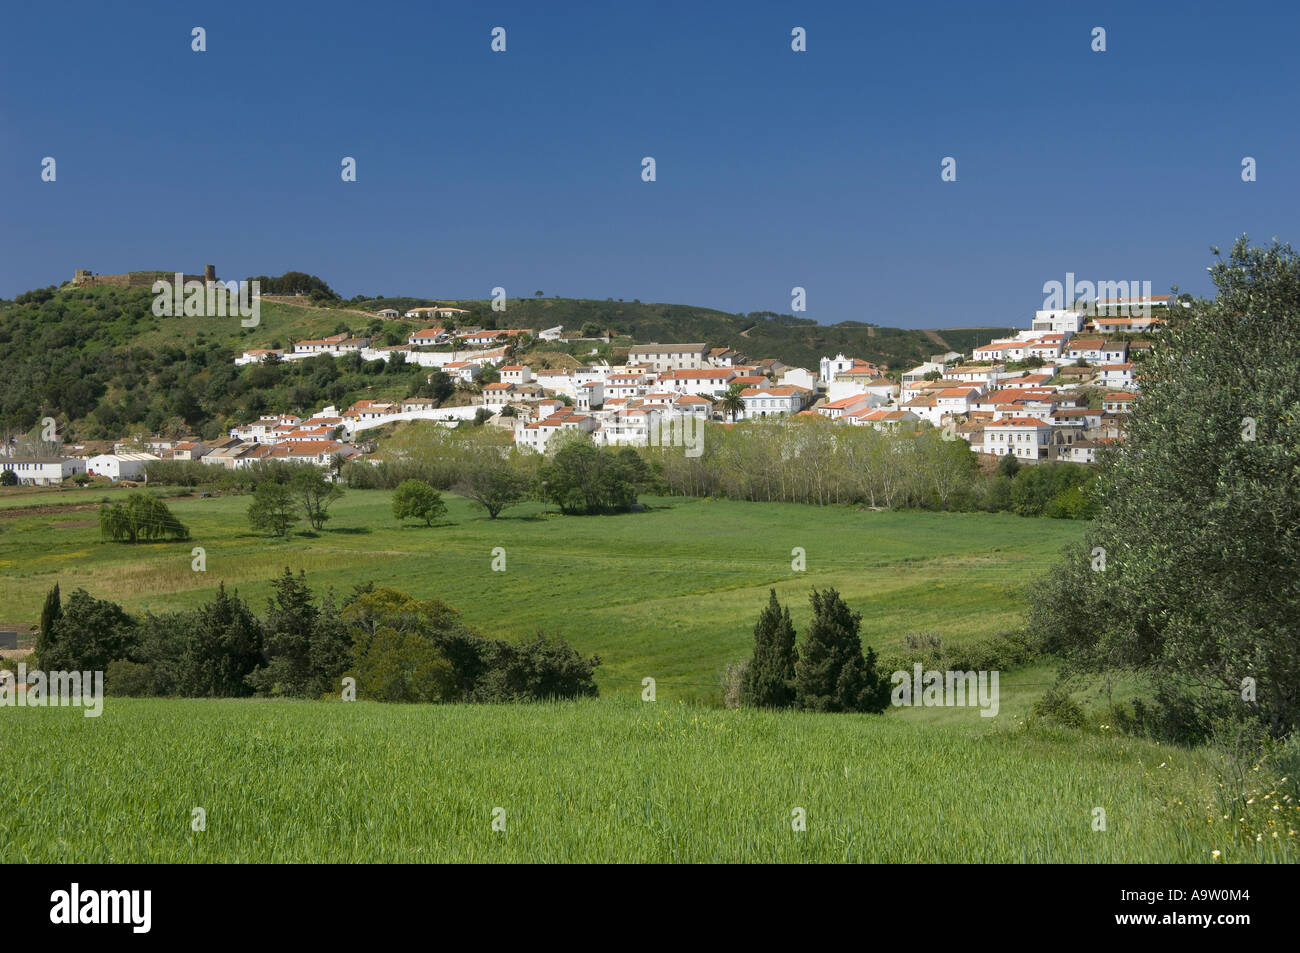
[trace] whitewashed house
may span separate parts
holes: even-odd
[[[670,344],[651,343],[642,345],[634,345],[629,348],[628,362],[645,363],[660,372],[683,369],[698,369],[706,366],[709,352],[708,344],[700,343]]]
[[[12,471],[21,485],[54,485],[60,483],[66,478],[86,471],[86,461],[79,458],[47,457],[0,457],[0,472]]]
[[[745,407],[741,419],[750,419],[794,415],[803,409],[803,402],[808,393],[805,389],[792,386],[777,385],[745,388],[739,393]]]
[[[1034,463],[1048,459],[1048,447],[1052,431],[1052,425],[1038,418],[1026,417],[1008,417],[985,424],[985,453],[1002,456],[1009,452],[1021,460]]]
[[[447,331],[440,327],[433,327],[412,333],[408,339],[408,345],[414,347],[439,345],[451,339]]]
[[[679,394],[707,394],[719,399],[727,393],[732,383],[738,376],[736,368],[707,368],[699,369],[678,370],[662,374],[656,384],[663,389],[670,389]]]
[[[91,475],[106,476],[115,482],[119,480],[139,480],[144,476],[146,467],[149,463],[159,461],[159,457],[148,453],[125,452],[110,454],[100,454],[90,457],[86,462],[86,472]]]
[[[810,370],[799,367],[789,367],[782,372],[779,381],[783,385],[801,387],[810,391],[816,389],[818,379]]]

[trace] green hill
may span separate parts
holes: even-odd
[[[392,306],[403,312],[421,304],[452,303],[471,312],[461,323],[503,328],[596,327],[615,331],[617,343],[698,341],[735,348],[753,359],[768,358],[815,369],[820,357],[840,352],[900,369],[947,347],[962,351],[1004,332],[1005,328],[956,329],[933,332],[878,327],[854,322],[825,326],[807,319],[767,313],[743,315],[684,305],[557,298],[512,299],[504,313],[493,312],[489,301],[436,302],[423,298],[339,299],[317,278],[302,276],[317,284],[309,297],[262,300],[259,325],[245,329],[237,317],[158,317],[151,312],[154,296],[148,287],[77,286],[37,289],[0,303],[0,345],[7,357],[4,385],[0,390],[0,429],[13,433],[30,430],[43,417],[54,417],[66,439],[109,439],[140,431],[218,435],[234,424],[271,411],[310,412],[329,402],[343,407],[357,399],[429,396],[426,369],[343,358],[320,357],[275,367],[233,365],[233,358],[249,348],[290,348],[294,341],[344,331],[369,335],[381,344],[398,344],[427,322],[380,319],[374,312]],[[537,349],[586,356],[595,342],[536,344]],[[533,355],[537,363],[563,363],[556,353]],[[617,358],[619,349],[603,346],[599,353]]]

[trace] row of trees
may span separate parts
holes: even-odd
[[[687,457],[678,447],[648,448],[645,452],[671,494],[725,497],[757,501],[820,504],[857,504],[887,508],[913,507],[949,510],[1015,511],[1027,515],[1085,516],[1087,499],[1054,508],[1039,501],[1039,483],[1047,479],[1034,471],[1052,474],[1053,495],[1087,484],[1090,472],[1078,464],[1040,465],[1020,469],[1025,483],[1024,499],[1013,498],[1013,487],[1020,478],[1013,463],[991,479],[981,475],[977,457],[963,439],[945,439],[943,432],[929,427],[896,433],[838,424],[820,417],[796,417],[775,422],[749,421],[730,427],[705,425],[700,455]]]
[[[389,458],[376,464],[348,464],[343,470],[343,478],[350,486],[364,488],[399,488],[412,480],[461,494],[494,519],[505,510],[531,498],[557,505],[565,514],[590,514],[625,511],[635,504],[639,493],[663,489],[655,470],[643,454],[631,448],[596,447],[587,433],[575,432],[555,436],[551,452],[544,456],[514,446],[510,434],[493,428],[456,429],[433,427],[419,431],[419,439],[389,446]]]
[[[242,599],[220,587],[215,599],[190,611],[130,617],[120,606],[78,590],[63,603],[57,584],[47,595],[35,648],[36,663],[46,670],[106,670],[107,691],[114,694],[204,697],[272,696],[313,698],[343,695],[348,677],[355,680],[356,697],[395,702],[510,702],[597,695],[594,673],[599,657],[584,658],[560,638],[539,633],[520,644],[484,637],[465,625],[459,613],[439,600],[421,601],[392,588],[358,587],[339,607],[330,591],[318,600],[301,572],[296,577],[287,569],[274,583],[265,614],[260,619]]]
[[[963,440],[944,440],[940,431],[929,429],[895,435],[864,427],[843,426],[820,417],[785,418],[778,422],[748,421],[729,427],[705,425],[700,455],[688,457],[678,448],[653,448],[647,451],[659,466],[670,492],[684,495],[729,497],[757,501],[826,504],[862,503],[871,506],[892,507],[932,505],[947,509],[973,493],[979,479],[977,460]]]

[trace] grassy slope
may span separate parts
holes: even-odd
[[[332,585],[340,594],[367,580],[446,601],[487,632],[522,638],[538,628],[559,632],[583,650],[602,655],[602,690],[635,694],[645,676],[657,678],[663,698],[712,694],[722,667],[749,654],[754,620],[774,586],[801,630],[810,618],[807,597],[810,586],[835,586],[863,616],[864,641],[892,649],[907,632],[935,632],[952,642],[985,636],[1019,623],[1022,586],[1042,571],[1064,544],[1082,534],[1081,524],[1002,515],[882,512],[731,501],[653,500],[650,512],[606,517],[560,517],[530,503],[493,522],[453,495],[443,526],[399,525],[391,517],[388,491],[350,491],[335,507],[326,531],[281,542],[250,532],[245,519],[248,496],[172,499],[168,504],[196,537],[190,542],[130,546],[100,542],[93,509],[0,518],[0,621],[35,623],[47,588],[57,581],[66,595],[78,587],[121,603],[131,612],[175,610],[209,598],[222,580],[262,611],[272,578],[286,566],[303,569],[318,593]],[[206,549],[207,573],[191,571],[191,549],[198,544]],[[791,549],[806,549],[807,572],[791,571]],[[492,549],[506,548],[507,572],[491,571]],[[21,497],[31,505],[74,497],[62,493]],[[105,494],[92,491],[74,495],[85,503]],[[0,496],[0,510],[19,498]]]
[[[490,301],[460,302],[484,315],[492,314],[499,326],[544,328],[558,324],[576,330],[589,321],[611,326],[641,342],[698,341],[740,349],[753,358],[776,357],[788,363],[815,368],[818,358],[838,351],[897,367],[922,360],[939,349],[921,330],[878,327],[871,329],[858,321],[837,324],[787,323],[763,317],[755,318],[687,305],[560,298],[542,299],[511,299],[505,313],[492,313]],[[137,320],[121,318],[100,327],[106,343],[155,349],[170,345],[189,350],[199,337],[237,349],[288,345],[292,340],[322,337],[342,325],[362,334],[374,319],[372,305],[323,308],[277,300],[261,302],[259,326],[245,329],[237,318],[155,317],[149,312],[153,297],[149,289],[73,288],[67,285],[56,294],[80,302],[131,302],[146,314]],[[960,329],[940,332],[949,343],[964,349],[1008,332],[1008,327]],[[421,322],[399,321],[383,326],[416,329]],[[8,319],[5,308],[0,306],[0,326]]]
[[[993,718],[997,725],[925,726],[874,716],[826,716],[719,710],[629,699],[499,707],[110,699],[100,719],[85,718],[75,709],[11,709],[0,742],[7,783],[0,787],[0,812],[20,820],[0,847],[0,860],[12,862],[258,861],[565,861],[1208,862],[1215,848],[1228,860],[1287,860],[1295,838],[1249,843],[1216,818],[1208,758],[1105,735],[1046,729]],[[205,808],[207,830],[191,831],[192,808]],[[792,831],[792,810],[806,810],[807,832]],[[490,831],[496,807],[505,809],[505,833]],[[1106,831],[1091,829],[1096,807],[1106,811]]]

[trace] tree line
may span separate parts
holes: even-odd
[[[917,508],[960,511],[1009,511],[1021,515],[1087,518],[1094,510],[1092,469],[1074,463],[1043,463],[1021,466],[1013,455],[1002,460],[996,473],[984,477],[977,457],[963,439],[946,439],[942,431],[929,427],[895,433],[837,423],[818,417],[743,422],[730,427],[706,423],[699,456],[688,456],[675,447],[646,448],[643,452],[668,492],[677,495],[825,505],[853,504],[884,508]]]
[[[317,598],[301,572],[296,576],[288,568],[273,584],[264,615],[258,617],[244,600],[221,585],[215,597],[193,610],[132,616],[112,601],[97,599],[80,589],[63,601],[57,583],[46,596],[31,665],[50,671],[105,671],[106,691],[118,695],[202,697],[348,697],[350,679],[357,698],[391,702],[519,702],[598,695],[594,674],[600,657],[585,658],[558,636],[541,633],[518,643],[483,636],[465,624],[458,612],[439,599],[419,600],[397,589],[360,585],[339,605],[331,590]]]

